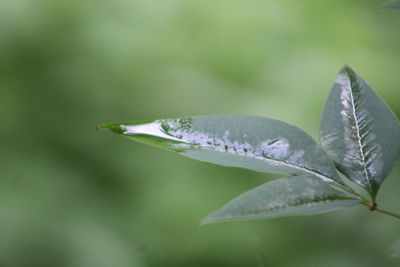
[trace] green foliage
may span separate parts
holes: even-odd
[[[286,123],[272,119],[247,116],[207,116],[179,119],[159,120],[150,122],[106,124],[98,126],[135,140],[173,151],[187,157],[225,166],[240,167],[262,172],[289,174],[296,176],[267,183],[241,196],[227,204],[224,208],[205,219],[206,223],[238,219],[268,218],[285,216],[308,215],[325,212],[338,208],[361,204],[395,217],[400,217],[395,214],[377,209],[376,198],[379,187],[393,167],[400,152],[400,123],[393,113],[366,82],[347,65],[337,76],[325,106],[321,121],[321,142],[328,155],[303,131]],[[328,156],[336,163],[337,168],[353,182],[363,187],[371,196],[372,202],[358,194],[341,180]]]
[[[337,168],[351,180],[365,188],[375,200],[379,187],[393,168],[400,151],[400,125],[398,119],[368,84],[349,67],[345,67],[336,78],[335,83],[327,100],[321,121],[321,145],[336,164]]]
[[[317,178],[310,176],[295,176],[297,177],[284,178],[269,182],[243,194],[230,202],[221,209],[203,220],[202,223],[208,223],[224,221],[235,219],[245,219],[270,218],[286,216],[305,215],[312,215],[327,212],[335,209],[357,205],[362,201],[353,195],[335,190],[331,187]]]
[[[248,116],[203,116],[190,118],[153,121],[149,122],[102,125],[100,127],[109,129],[114,132],[138,141],[150,144],[176,152],[187,157],[224,166],[239,167],[261,172],[287,174],[312,174],[330,183],[340,186],[344,186],[333,165],[324,151],[310,136],[300,129],[284,122],[267,118]]]
[[[0,267],[7,267],[157,267],[229,267],[272,266],[277,267],[322,266],[357,267],[374,266],[399,267],[399,260],[387,259],[379,248],[391,244],[400,234],[397,224],[389,217],[372,214],[362,206],[321,215],[217,224],[198,228],[195,222],[240,194],[266,182],[276,176],[235,168],[227,168],[188,159],[103,132],[94,133],[95,123],[163,118],[186,117],[197,114],[240,114],[266,116],[299,125],[317,140],[319,115],[333,75],[343,62],[348,62],[373,85],[396,113],[400,117],[399,63],[400,59],[400,8],[377,12],[376,6],[389,0],[339,0],[235,1],[163,0],[107,1],[103,0],[61,1],[0,0],[0,114],[1,120],[0,171]],[[400,163],[379,189],[378,204],[400,212],[398,193],[400,186]]]

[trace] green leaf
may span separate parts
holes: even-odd
[[[192,118],[159,120],[150,122],[110,124],[99,126],[135,140],[177,152],[184,156],[198,160],[226,166],[241,167],[261,172],[289,174],[293,175],[302,174],[312,174],[329,183],[345,187],[338,175],[333,164],[319,145],[301,129],[280,121],[266,118],[249,116],[201,116]]]
[[[341,172],[353,181],[364,187],[374,199],[381,184],[393,167],[400,151],[400,125],[398,120],[390,109],[365,81],[350,68],[346,66],[338,75],[326,103],[321,122],[321,144]]]
[[[393,9],[400,8],[400,1],[391,1],[393,2],[389,2],[383,5],[382,7],[384,8]]]
[[[387,251],[388,256],[392,258],[400,258],[400,239],[392,245]]]
[[[359,204],[361,200],[354,196],[335,190],[327,184],[312,176],[297,176],[275,180],[264,184],[256,188],[241,195],[227,204],[221,209],[202,220],[203,224],[233,220],[267,218],[290,216],[311,215],[323,213],[331,211],[335,209],[352,206]]]

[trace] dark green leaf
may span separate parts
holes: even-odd
[[[321,121],[321,142],[323,147],[334,161],[341,172],[345,174],[348,178],[366,188],[374,199],[380,185],[393,167],[400,151],[400,125],[398,120],[390,109],[364,80],[359,76],[349,67],[345,67],[337,77],[334,85],[327,100]]]
[[[336,209],[356,205],[362,202],[357,197],[335,190],[325,183],[314,177],[310,176],[299,176],[297,177],[284,178],[269,182],[241,195],[227,204],[223,208],[204,219],[201,223],[211,223],[232,220],[248,219],[269,218],[289,216],[312,215],[327,212]]]
[[[385,8],[391,9],[400,8],[400,1],[391,1],[393,2],[389,2],[383,5],[382,7]]]
[[[177,152],[184,156],[195,159],[225,166],[240,167],[262,172],[290,174],[312,174],[326,181],[343,187],[343,183],[339,177],[332,163],[326,154],[316,142],[301,129],[280,121],[266,118],[247,116],[203,116],[194,118],[158,120],[150,122],[111,124],[99,126],[139,141]]]

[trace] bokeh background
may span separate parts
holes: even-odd
[[[114,0],[47,1],[43,0],[0,0],[0,266],[10,267],[63,266],[91,267],[126,266],[152,267],[185,266],[399,266],[400,261],[388,258],[384,250],[400,237],[400,221],[360,208],[352,208],[323,215],[198,226],[198,221],[239,194],[277,176],[233,169],[197,162],[95,129],[95,124],[212,114],[240,114],[265,116],[286,121],[301,127],[317,139],[320,113],[335,76],[344,64],[349,64],[371,84],[399,117],[400,113],[400,11],[379,10],[380,0],[223,0]],[[399,212],[400,169],[398,165],[382,187],[378,201],[382,207]]]

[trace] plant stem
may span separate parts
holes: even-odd
[[[384,210],[377,208],[375,208],[375,211],[388,215],[395,218],[400,219],[400,215],[394,213],[389,211]]]
[[[381,209],[377,207],[376,203],[374,204],[370,204],[369,202],[365,201],[361,203],[361,204],[369,208],[371,212],[372,211],[376,211],[398,219],[400,219],[400,215],[392,212]]]

